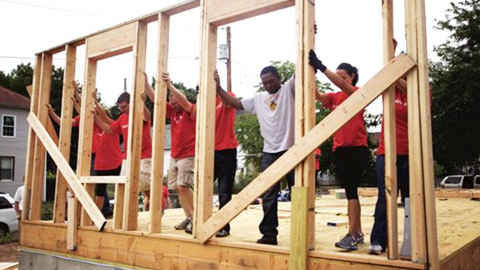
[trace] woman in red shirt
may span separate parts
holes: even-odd
[[[348,202],[349,232],[339,241],[335,243],[336,247],[348,250],[357,250],[357,243],[364,243],[364,236],[361,226],[361,209],[357,191],[358,183],[364,172],[368,159],[367,135],[363,115],[364,111],[362,110],[334,134],[333,150],[336,174],[345,189]],[[342,90],[341,92],[331,93],[323,93],[316,90],[316,99],[322,103],[325,107],[333,110],[359,88],[355,86],[358,81],[358,69],[347,63],[343,63],[339,65],[335,72],[328,70],[317,57],[314,51],[311,49],[309,59],[311,64],[315,69],[323,72],[330,81]]]

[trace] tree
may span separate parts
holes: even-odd
[[[447,173],[458,173],[459,168],[467,163],[472,164],[478,162],[480,147],[478,140],[480,136],[480,80],[480,31],[480,0],[465,0],[458,3],[451,3],[444,20],[437,21],[437,29],[451,32],[446,42],[434,49],[440,59],[438,62],[431,63],[430,68],[432,95],[432,120],[434,155],[436,161],[444,168]]]

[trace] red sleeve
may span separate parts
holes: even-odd
[[[109,126],[112,131],[113,132],[117,134],[121,134],[121,122],[120,124],[122,116],[119,117],[119,118],[110,124],[110,126]]]
[[[80,116],[77,116],[73,118],[72,121],[72,127],[79,127],[80,120]]]
[[[192,121],[195,121],[196,117],[196,114],[192,113],[195,111],[196,107],[195,103],[194,105],[193,103],[189,112],[188,111],[189,116]]]
[[[326,94],[327,96],[327,100],[324,104],[323,102],[323,106],[329,109],[333,109],[333,101],[336,94],[337,93],[328,93]]]

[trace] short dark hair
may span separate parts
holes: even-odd
[[[337,67],[337,71],[338,69],[345,70],[350,76],[354,75],[354,77],[352,81],[353,86],[357,86],[356,85],[359,79],[358,70],[357,68],[348,63],[342,63]]]
[[[261,76],[268,73],[272,73],[271,74],[279,79],[281,79],[280,74],[279,74],[277,69],[273,66],[266,66],[268,67],[264,67],[261,72],[260,75]]]
[[[124,92],[121,94],[120,95],[117,100],[117,104],[123,102],[129,103],[130,101],[130,94],[128,92]]]

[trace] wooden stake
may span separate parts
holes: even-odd
[[[393,60],[383,69],[361,88],[351,95],[348,100],[343,103],[328,115],[325,119],[309,132],[274,163],[263,172],[246,187],[224,207],[218,211],[216,215],[210,218],[199,230],[198,235],[200,242],[204,243],[220,229],[230,221],[244,209],[254,200],[277,182],[313,151],[317,147],[331,136],[356,114],[364,108],[415,65],[408,55],[401,55]]]
[[[30,219],[30,214],[31,196],[33,179],[34,159],[34,155],[37,137],[30,126],[28,130],[27,149],[25,171],[24,190],[24,198],[22,216],[22,220]],[[34,114],[38,115],[38,104],[40,84],[42,61],[43,59],[41,54],[36,54],[33,75],[32,93],[30,95],[30,112]]]
[[[387,213],[388,259],[398,259],[398,244],[397,199],[397,181],[396,158],[396,138],[395,87],[391,86],[388,91],[383,94],[384,113],[383,118],[385,150],[385,189]],[[394,55],[393,38],[393,0],[384,0],[382,4],[383,30],[383,42],[384,64],[387,65]]]
[[[139,21],[136,26],[136,33],[134,49],[134,54],[135,58],[134,65],[134,73],[133,92],[130,99],[129,124],[127,159],[127,172],[126,170],[127,179],[125,187],[125,198],[123,222],[123,230],[137,230],[138,203],[140,168],[140,163],[142,143],[142,135],[144,108],[144,103],[141,96],[144,92],[144,75],[146,58],[147,25],[143,22]]]
[[[170,17],[167,15],[160,13],[158,23],[158,66],[155,97],[154,104],[153,131],[152,168],[151,199],[150,200],[150,225],[149,229],[150,233],[160,233],[161,229],[162,211],[163,207],[162,203],[163,197],[163,180],[164,158],[165,132],[166,104],[166,100],[167,86],[164,80],[162,80],[162,73],[167,71],[168,57],[169,25]]]
[[[69,161],[72,124],[73,102],[72,98],[75,90],[72,84],[75,78],[76,50],[76,46],[66,45],[66,61],[63,82],[62,103],[61,118],[59,146],[59,150],[63,155],[67,162]],[[67,186],[64,178],[60,171],[57,168],[57,178],[55,192],[56,192],[54,206],[54,212],[53,217],[54,223],[61,223],[65,221],[66,196]]]
[[[32,194],[30,203],[30,220],[41,220],[41,207],[43,187],[45,172],[45,165],[46,153],[45,149],[39,140],[36,140],[35,151],[32,188],[31,193]],[[52,70],[52,55],[46,54],[42,54],[42,62],[40,80],[40,85],[37,111],[38,118],[44,127],[46,127],[48,118],[47,103],[49,105]]]

